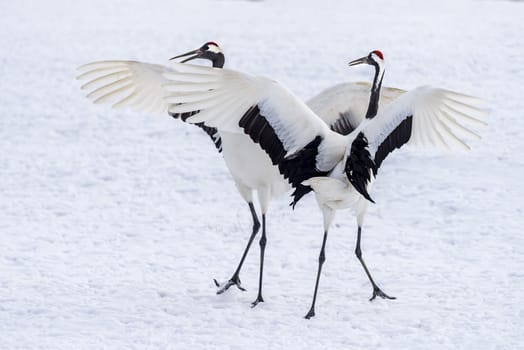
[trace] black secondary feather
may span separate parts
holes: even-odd
[[[217,149],[219,153],[222,152],[222,141],[218,132],[217,128],[207,126],[203,123],[196,123],[192,124],[198,127],[208,134]],[[170,114],[173,118],[182,120],[184,123],[190,117],[200,112],[198,111],[193,111],[189,112],[181,113],[176,113]]]
[[[295,190],[292,195],[294,201],[290,204],[294,207],[301,198],[312,190],[310,186],[303,186],[302,182],[312,177],[319,176],[325,176],[328,172],[322,172],[316,169],[316,158],[318,154],[318,148],[322,140],[319,135],[298,152],[286,158],[287,151],[273,128],[264,116],[260,113],[260,109],[256,105],[247,110],[239,122],[239,125],[252,140],[260,145],[263,150],[268,154],[273,164],[278,166],[279,171],[288,181]]]
[[[400,123],[388,136],[380,145],[377,150],[374,158],[375,166],[373,169],[374,175],[376,175],[383,161],[391,152],[400,147],[408,142],[411,136],[412,130],[412,116],[409,116]]]
[[[331,130],[336,132],[342,135],[347,135],[354,131],[355,127],[355,126],[351,124],[350,119],[351,121],[351,115],[350,111],[345,111],[347,112],[343,112],[339,113],[339,118],[330,126]]]

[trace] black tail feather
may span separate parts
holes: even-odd
[[[357,191],[365,198],[371,202],[375,203],[367,191],[367,186],[371,180],[371,175],[375,170],[376,167],[368,149],[368,142],[364,134],[360,132],[352,143],[351,150],[346,162],[345,171],[350,182]]]

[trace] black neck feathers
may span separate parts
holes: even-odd
[[[214,56],[212,59],[212,66],[216,68],[223,68],[225,63],[225,56],[221,53],[219,53],[215,55]]]
[[[370,119],[374,118],[378,112],[378,105],[380,97],[380,93],[383,76],[383,70],[382,72],[378,63],[374,63],[373,65],[375,68],[375,73],[371,90],[370,100],[369,103],[365,118]]]

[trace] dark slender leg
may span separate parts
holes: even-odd
[[[356,246],[355,253],[357,257],[361,263],[372,285],[373,289],[373,294],[371,298],[370,297],[370,301],[374,300],[377,296],[388,299],[396,299],[395,297],[391,297],[384,293],[377,285],[374,281],[362,257],[361,248],[360,249],[361,233],[361,228],[359,225],[358,230],[357,241]]]
[[[259,282],[259,286],[257,299],[252,303],[252,307],[254,307],[260,302],[264,302],[262,295],[263,270],[264,262],[264,257],[265,249],[267,241],[266,234],[266,225],[265,214],[263,214],[262,217],[262,235],[259,242],[260,248],[260,261]]]
[[[245,289],[241,286],[241,282],[239,276],[240,271],[252,243],[257,233],[260,228],[260,223],[257,216],[253,203],[249,201],[249,208],[252,215],[253,221],[253,225],[252,232],[246,247],[244,251],[238,266],[232,276],[226,284],[221,287],[220,286],[216,279],[214,281],[216,286],[220,287],[217,292],[217,294],[221,294],[227,290],[233,285],[236,285],[240,290],[245,291]]]
[[[319,256],[319,262],[316,280],[314,292],[313,299],[311,307],[309,311],[304,318],[309,319],[314,316],[315,316],[315,311],[314,311],[316,300],[318,288],[322,267],[325,261],[325,247],[327,239],[327,231],[325,231],[324,234],[323,241],[321,249]]]

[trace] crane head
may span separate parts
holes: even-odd
[[[382,66],[384,63],[384,57],[381,51],[377,50],[373,50],[375,51],[371,51],[368,55],[355,60],[349,62],[349,66],[359,65],[360,64],[377,65]]]
[[[185,53],[171,58],[171,60],[188,56],[191,56],[181,61],[183,63],[190,61],[194,59],[205,59],[211,61],[214,67],[222,68],[224,64],[225,57],[221,49],[217,43],[211,41],[207,42],[199,48]]]

